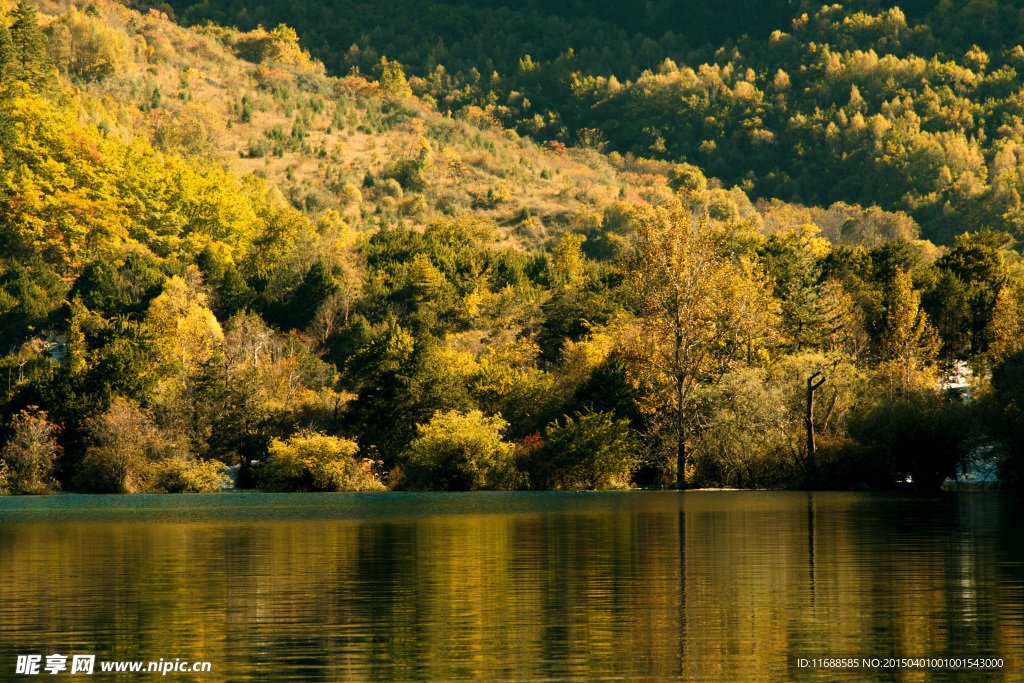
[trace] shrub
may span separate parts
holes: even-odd
[[[60,488],[53,475],[55,461],[61,451],[56,440],[57,427],[48,421],[47,413],[34,408],[17,413],[13,418],[11,425],[12,436],[0,452],[0,490],[5,489],[14,494],[38,494],[54,492]]]
[[[358,446],[354,441],[314,432],[297,435],[285,441],[276,439],[271,443],[268,461],[259,469],[259,488],[270,491],[354,491],[383,490],[383,485],[373,473],[371,460],[357,460]]]
[[[423,191],[430,183],[427,172],[430,167],[427,158],[405,158],[391,160],[380,172],[380,177],[394,179],[404,190],[415,191]]]
[[[495,207],[501,204],[509,202],[511,198],[511,191],[508,183],[504,181],[500,181],[497,185],[487,190],[487,202],[491,207]]]
[[[866,454],[875,465],[879,480],[873,483],[883,486],[889,484],[906,482],[923,491],[937,491],[947,477],[953,477],[970,450],[971,423],[968,407],[957,399],[943,396],[931,389],[919,389],[882,401],[869,411],[851,421],[850,434],[866,450]]]
[[[360,203],[362,200],[362,195],[358,188],[352,182],[346,182],[337,192],[339,201],[343,206],[347,206]]]
[[[459,190],[440,192],[434,199],[434,206],[443,213],[450,215],[458,215],[466,213],[470,210],[471,201],[469,195],[465,191]]]
[[[228,481],[223,463],[215,460],[206,460],[198,459],[189,461],[177,459],[171,459],[160,463],[156,467],[155,484],[157,488],[170,493],[194,493],[215,491],[226,485]]]
[[[397,199],[402,198],[404,194],[403,189],[399,182],[393,178],[388,177],[378,184],[379,192],[382,197],[391,197]]]
[[[1024,489],[1024,351],[1018,351],[995,365],[992,371],[991,390],[983,399],[982,414],[986,416],[986,428],[998,446],[1000,457],[1000,481],[1011,488]]]
[[[155,463],[167,455],[170,447],[159,428],[146,415],[130,402],[118,397],[106,413],[90,419],[85,423],[92,442],[87,450],[76,480],[76,487],[84,492],[109,493],[133,493],[151,490]]]
[[[694,422],[700,426],[694,430],[690,445],[694,470],[694,483],[699,486],[772,488],[800,485],[804,477],[800,466],[802,459],[802,424],[799,411],[786,404],[786,384],[767,379],[763,370],[754,368],[726,374],[718,383],[700,388],[693,396]]]
[[[538,488],[561,490],[585,490],[627,487],[637,463],[635,455],[636,445],[627,419],[615,420],[612,414],[605,412],[576,413],[575,418],[564,416],[564,425],[555,420],[546,428],[546,443],[541,452],[541,462],[535,461],[531,475]]]
[[[270,152],[270,145],[266,139],[260,139],[254,140],[250,138],[248,142],[248,149],[246,153],[249,158],[265,158]]]
[[[417,425],[418,436],[410,444],[405,454],[406,461],[404,467],[405,483],[409,488],[460,491],[515,488],[518,478],[513,465],[514,445],[504,440],[502,434],[509,424],[499,416],[487,417],[479,410],[466,413],[457,411],[437,412],[427,425]]]

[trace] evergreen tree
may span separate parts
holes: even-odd
[[[13,68],[15,55],[13,40],[4,18],[0,16],[0,90],[9,83],[11,72]],[[11,148],[13,140],[12,128],[9,116],[4,110],[0,108],[0,169],[9,161]],[[5,198],[4,192],[0,189],[0,202]]]
[[[47,54],[45,37],[38,23],[35,7],[27,0],[20,0],[18,5],[11,14],[14,20],[10,28],[14,58],[11,63],[10,72],[4,76],[22,81],[37,89],[46,85],[50,77],[51,68]]]
[[[815,238],[816,230],[809,230],[810,226],[802,226],[800,230],[772,235],[761,250],[761,256],[775,280],[775,294],[780,303],[782,328],[789,346],[796,351],[824,348],[837,336],[848,322],[848,316],[838,292],[839,287],[834,281],[823,278],[823,267],[815,252],[826,249],[819,238]]]
[[[317,261],[311,267],[291,297],[286,315],[288,324],[293,328],[303,328],[312,320],[318,309],[339,287],[337,282],[327,267],[321,262]]]
[[[350,380],[358,387],[358,398],[349,409],[349,424],[357,434],[361,443],[374,445],[387,470],[399,464],[399,455],[416,436],[415,424],[425,424],[439,410],[466,410],[469,406],[469,398],[463,386],[458,383],[438,351],[436,340],[429,337],[417,338],[394,321],[385,332],[349,359],[346,370]]]
[[[4,20],[0,17],[0,85],[5,83],[10,72],[15,58],[14,44],[9,30]]]

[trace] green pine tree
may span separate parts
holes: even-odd
[[[816,233],[792,233],[773,235],[762,248],[761,256],[775,280],[775,294],[779,301],[781,309],[781,324],[790,350],[801,351],[826,348],[848,322],[836,284],[823,278],[823,268],[818,258],[807,248],[809,239]]]
[[[37,18],[35,7],[27,0],[19,0],[19,4],[10,15],[14,20],[10,28],[10,36],[12,40],[14,58],[11,63],[11,67],[5,77],[25,82],[34,89],[41,89],[47,86],[52,74],[52,69],[46,49],[46,40]]]
[[[10,81],[9,77],[13,67],[15,56],[14,44],[4,16],[0,16],[0,98],[3,97],[4,88]],[[9,163],[13,144],[13,136],[12,127],[7,112],[0,108],[0,168]],[[5,196],[2,190],[0,190],[0,200],[3,200]]]
[[[0,17],[0,86],[5,83],[10,72],[15,58],[15,53],[13,41],[11,35],[4,18]]]

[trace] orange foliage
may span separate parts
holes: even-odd
[[[551,140],[547,143],[549,151],[559,156],[565,155],[566,151],[566,144],[553,140]]]

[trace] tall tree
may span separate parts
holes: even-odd
[[[677,203],[668,209],[640,209],[635,216],[635,244],[628,265],[642,315],[641,325],[644,333],[642,361],[654,381],[668,383],[672,389],[666,408],[673,417],[677,456],[677,486],[684,489],[687,464],[688,399],[700,384],[718,376],[734,363],[749,355],[747,344],[755,334],[750,325],[768,325],[772,319],[772,302],[753,281],[751,270],[732,256],[709,227],[706,215],[697,225],[691,224],[689,212]]]
[[[435,412],[442,410],[465,410],[469,405],[469,398],[464,386],[457,382],[450,368],[439,353],[437,341],[427,335],[418,338],[393,321],[389,328],[348,360],[346,373],[358,389],[358,398],[349,408],[347,417],[364,447],[375,446],[387,470],[399,464],[399,455],[416,436],[415,425],[428,423]]]
[[[966,319],[961,322],[967,333],[972,356],[984,353],[988,348],[992,317],[998,296],[1007,278],[1007,268],[1001,250],[1012,242],[1011,235],[1000,231],[982,230],[972,234],[964,233],[957,238],[955,246],[935,264],[938,269],[950,273],[963,283]]]
[[[1021,314],[1024,310],[1024,289],[1019,285],[1006,285],[1000,291],[994,307],[990,324],[990,333],[989,354],[992,362],[997,363],[1024,347],[1024,318]]]
[[[37,89],[46,84],[50,77],[52,70],[46,48],[45,36],[39,24],[35,8],[28,0],[19,0],[18,6],[10,13],[14,20],[10,28],[14,57],[9,75],[12,79],[22,81]]]
[[[911,275],[897,269],[887,293],[886,321],[880,352],[881,359],[880,374],[887,379],[891,391],[901,392],[931,380],[930,367],[939,351],[940,341],[937,333],[920,305],[921,294],[913,289]]]
[[[4,84],[15,60],[15,54],[13,41],[5,20],[0,17],[0,85]]]
[[[835,281],[823,279],[820,258],[828,253],[827,241],[815,236],[819,230],[814,225],[803,225],[798,228],[773,234],[760,250],[767,269],[775,279],[775,294],[780,302],[782,327],[788,345],[797,351],[824,348],[842,333],[842,329],[849,323],[849,316],[839,292],[839,286]]]

